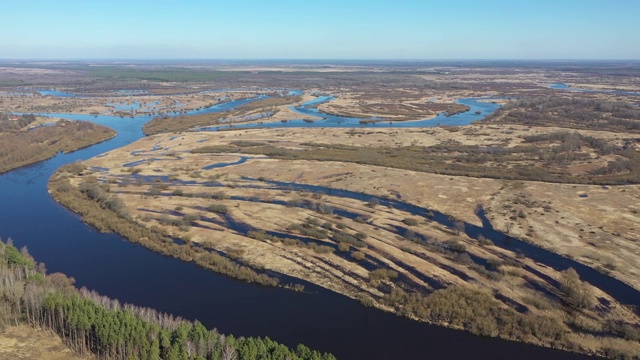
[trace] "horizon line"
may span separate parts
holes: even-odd
[[[570,62],[581,61],[592,62],[623,61],[640,62],[640,58],[610,58],[605,59],[591,58],[8,58],[0,57],[0,61],[104,61],[343,61],[347,62],[360,61],[373,61],[377,62],[392,61],[402,62],[437,61],[527,61],[540,62],[553,61]]]

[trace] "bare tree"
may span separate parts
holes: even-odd
[[[569,268],[561,273],[560,284],[560,289],[563,293],[565,301],[571,306],[577,309],[581,309],[592,308],[595,303],[595,297],[591,288],[588,284],[581,281],[578,273],[573,268]]]

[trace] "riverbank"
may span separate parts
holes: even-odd
[[[50,76],[38,69],[23,70],[34,76],[18,76],[3,72],[6,93],[14,93],[2,99],[4,107],[29,104],[29,96],[18,95],[28,89],[56,89],[71,94],[107,96],[128,94],[121,89],[134,89],[133,96],[117,96],[114,104],[124,117],[65,115],[114,127],[119,134],[113,140],[0,175],[0,197],[6,204],[20,204],[20,206],[6,206],[0,212],[0,232],[4,239],[11,235],[21,245],[27,245],[52,271],[60,271],[76,278],[78,286],[85,286],[119,300],[202,321],[207,327],[217,327],[222,332],[248,336],[269,336],[292,347],[299,343],[334,353],[344,359],[423,358],[427,348],[430,358],[469,359],[492,359],[496,357],[551,360],[582,359],[587,356],[516,342],[472,335],[470,333],[434,326],[359,305],[356,301],[305,281],[305,292],[288,291],[277,287],[262,286],[234,280],[173,257],[165,256],[125,240],[116,234],[101,233],[81,222],[80,218],[52,200],[46,190],[47,181],[61,165],[98,156],[143,137],[140,127],[152,117],[139,112],[129,119],[126,111],[138,106],[134,103],[142,91],[188,98],[187,95],[210,89],[236,89],[247,85],[256,85],[254,90],[266,87],[282,94],[283,89],[304,89],[316,94],[358,94],[365,106],[376,102],[409,105],[406,100],[422,98],[418,102],[454,103],[454,99],[502,96],[506,98],[535,96],[572,97],[578,94],[546,88],[549,82],[584,83],[605,80],[598,69],[596,72],[560,72],[553,65],[532,71],[531,68],[512,68],[513,64],[480,67],[471,64],[444,68],[445,64],[415,65],[401,64],[404,70],[398,71],[397,65],[378,65],[373,72],[370,65],[351,67],[324,67],[329,72],[310,73],[260,72],[261,67],[235,65],[243,70],[223,76],[209,65],[184,64],[184,71],[158,69],[154,63],[106,68],[90,64],[74,64],[84,70]],[[268,120],[254,119],[254,127],[263,126],[265,138],[255,134],[234,139],[236,132],[208,133],[210,136],[239,141],[243,148],[235,144],[199,142],[190,148],[223,145],[242,153],[211,153],[196,161],[188,173],[179,162],[193,160],[179,152],[182,133],[171,134],[163,145],[167,149],[154,149],[155,143],[134,154],[126,154],[118,168],[139,173],[114,171],[123,178],[131,177],[135,184],[120,188],[118,181],[109,185],[114,193],[132,191],[137,185],[145,198],[131,194],[133,201],[170,202],[172,206],[166,215],[149,211],[163,210],[147,206],[141,210],[143,224],[154,223],[156,217],[169,229],[183,235],[188,232],[209,231],[198,224],[217,229],[211,238],[234,231],[245,231],[241,223],[225,222],[246,215],[244,223],[260,222],[260,227],[274,226],[280,212],[294,215],[278,222],[296,221],[291,229],[282,228],[292,240],[284,242],[255,232],[256,240],[234,235],[233,243],[257,246],[257,242],[277,247],[281,253],[295,252],[318,257],[346,255],[341,261],[351,266],[371,266],[359,271],[362,279],[357,279],[373,290],[369,278],[382,284],[405,283],[409,276],[432,287],[440,284],[428,277],[418,277],[409,267],[392,268],[399,276],[391,280],[395,273],[374,268],[402,261],[391,259],[383,264],[371,262],[378,248],[351,248],[342,254],[340,249],[321,254],[334,241],[329,239],[307,239],[301,232],[319,227],[306,218],[295,218],[299,212],[308,217],[329,216],[310,208],[295,206],[319,202],[335,203],[333,216],[343,216],[347,228],[343,229],[357,240],[372,245],[379,238],[390,238],[389,243],[407,247],[415,246],[419,254],[433,255],[442,265],[450,265],[452,255],[421,249],[418,242],[398,238],[412,233],[399,230],[391,237],[391,224],[420,234],[438,233],[430,227],[447,221],[446,213],[465,223],[465,232],[480,231],[493,225],[475,214],[477,194],[491,196],[496,191],[510,196],[502,198],[498,195],[484,207],[495,227],[505,231],[500,224],[500,217],[511,223],[511,215],[519,220],[510,230],[527,240],[528,226],[536,219],[549,219],[551,227],[565,228],[573,232],[568,236],[557,236],[562,241],[571,240],[571,247],[594,248],[588,243],[580,243],[595,231],[600,236],[596,228],[583,231],[572,223],[573,218],[554,211],[570,211],[573,205],[593,209],[594,203],[607,201],[605,190],[592,185],[579,185],[578,201],[573,202],[571,183],[560,190],[550,183],[549,187],[528,188],[536,182],[525,183],[528,193],[522,204],[517,196],[519,193],[498,185],[502,180],[423,173],[424,168],[413,171],[397,168],[389,171],[381,166],[332,161],[312,161],[299,159],[264,159],[264,155],[246,153],[251,151],[251,142],[262,142],[277,148],[286,147],[285,153],[314,148],[266,127],[302,126],[297,134],[310,143],[320,139],[323,143],[372,146],[364,140],[371,139],[373,144],[386,136],[378,134],[385,126],[433,126],[442,121],[442,124],[458,125],[480,119],[493,111],[492,107],[474,108],[469,114],[433,121],[404,122],[394,124],[359,125],[359,120],[329,116],[327,120],[314,118],[311,124],[297,118],[323,115],[310,111],[307,115],[288,107]],[[497,125],[486,130],[462,136],[467,131],[436,130],[433,135],[405,130],[384,146],[396,147],[395,142],[405,147],[428,145],[428,140],[440,138],[450,140],[439,153],[450,152],[447,166],[456,167],[454,140],[489,152],[497,147],[491,132],[501,132],[496,138],[508,138],[511,125]],[[511,265],[500,264],[498,272],[488,269],[487,264],[477,264],[485,268],[488,276],[501,276],[515,282],[518,291],[531,270],[544,270],[541,274],[533,274],[534,284],[542,283],[536,294],[548,286],[555,295],[559,287],[553,285],[555,271],[563,269],[548,257],[531,269],[513,269]],[[451,274],[459,268],[479,278],[478,285],[487,281],[478,271],[456,265],[448,270],[434,263],[435,276],[455,280],[460,277]],[[611,332],[617,328],[595,324],[581,310],[576,317],[578,325],[591,329],[593,336]],[[630,242],[625,230],[622,236],[611,234],[615,242],[609,249],[606,241],[594,242],[602,254]],[[336,133],[335,142],[330,142],[334,133],[318,136],[324,130],[307,127],[344,126],[358,128],[346,136]],[[145,179],[155,180],[164,166],[169,174],[186,171],[165,189],[161,178],[158,184],[146,183]],[[390,225],[378,230],[348,217],[353,212],[375,215],[374,225]],[[418,225],[409,225],[402,222],[408,214],[418,213],[417,220],[431,216],[419,209],[437,209],[433,214],[438,220],[418,222]],[[636,264],[616,261],[610,284],[617,284],[627,270]],[[500,253],[505,246],[507,252],[519,249],[501,237],[492,246],[485,242],[487,251]],[[616,226],[627,226],[631,240],[636,227],[634,217],[622,211]],[[91,99],[67,99],[74,107],[61,106],[58,111],[74,112],[90,105]],[[460,236],[466,255],[488,255],[466,245],[478,241],[476,235]],[[377,194],[382,204],[367,204],[374,197],[338,192],[334,189],[362,189],[359,193]],[[202,209],[190,209],[206,193],[220,197],[219,191],[236,198],[203,200]],[[557,193],[570,200],[569,208],[551,203],[551,212],[544,211]],[[418,209],[399,210],[396,216],[384,214],[394,211],[387,207],[387,202],[394,200],[392,206],[418,206]],[[227,180],[198,177],[200,175],[220,172],[230,174]],[[458,296],[468,294],[452,290],[440,294],[439,300],[449,301],[452,294]],[[613,82],[629,82],[630,76],[603,76]],[[546,237],[544,228],[531,233],[534,241]],[[266,201],[286,198],[293,200],[289,206]],[[621,192],[610,198],[622,204],[628,203]],[[564,299],[552,303],[554,311],[566,307]],[[433,241],[444,240],[445,245],[461,249],[457,243],[445,244],[451,233]],[[497,308],[516,308],[503,298]],[[225,185],[214,189],[203,183],[217,181]],[[511,205],[516,210],[493,207],[493,203]],[[227,205],[227,217],[213,211]],[[231,246],[224,248],[236,256],[249,256],[249,253],[233,253]],[[633,248],[624,248],[625,256],[634,256]],[[602,343],[583,347],[600,351]],[[200,210],[205,216],[196,221],[193,216]],[[617,210],[597,209],[606,214],[615,214]],[[354,236],[360,232],[368,236],[363,241]],[[335,221],[334,230],[342,219],[327,218],[327,221]],[[501,273],[521,271],[522,277]],[[606,157],[590,160],[598,166]],[[390,184],[382,174],[394,174]],[[570,263],[580,265],[585,259],[581,257]],[[442,230],[455,231],[452,222]],[[381,292],[390,290],[383,285],[374,289]],[[199,239],[195,236],[188,240],[196,246]],[[468,139],[478,138],[479,144],[467,143]],[[169,160],[158,160],[175,156],[173,168]],[[522,144],[520,139],[510,142],[515,147]],[[363,174],[348,174],[352,167]],[[579,96],[597,97],[602,95],[586,93]],[[598,309],[607,311],[606,303],[598,305]],[[365,253],[364,260],[350,258]],[[100,176],[100,169],[86,176]],[[396,183],[410,184],[397,190]],[[237,175],[245,170],[249,179]],[[510,283],[500,279],[507,291]],[[283,179],[284,188],[273,180]],[[536,307],[531,313],[546,313]],[[281,273],[268,272],[270,276],[282,276]],[[544,202],[542,208],[528,208]],[[313,170],[317,165],[319,170],[316,178]],[[415,309],[424,309],[421,301]],[[39,63],[34,66],[46,67],[50,65]],[[303,101],[312,99],[305,93]],[[185,213],[182,217],[175,216],[177,212]],[[327,188],[335,195],[326,195]],[[205,223],[215,219],[218,224]],[[537,261],[537,256],[525,261]],[[184,221],[196,222],[186,226]],[[526,218],[519,217],[520,209]],[[567,246],[566,251],[571,252],[573,248]],[[466,153],[458,158],[467,159]],[[430,159],[433,154],[422,155]]]
[[[23,359],[28,357],[22,347],[31,346],[28,352],[48,359],[57,358],[144,358],[150,355],[159,358],[196,359],[209,358],[273,358],[279,356],[296,360],[315,359],[336,360],[333,355],[314,351],[301,344],[292,350],[267,338],[236,338],[207,329],[199,322],[192,322],[150,309],[124,304],[86,289],[78,289],[73,286],[74,280],[60,273],[47,275],[44,265],[37,265],[26,249],[20,251],[10,242],[0,242],[0,293],[2,297],[0,303],[4,310],[0,317],[0,325],[17,327],[6,329],[0,336],[0,355],[14,355],[14,359]],[[26,326],[52,332],[63,339],[39,335],[41,343],[21,344],[18,336],[34,332]],[[60,344],[60,339],[79,356],[74,356]]]
[[[0,100],[5,106],[5,111],[24,113],[67,113],[91,115],[110,115],[126,117],[150,115],[160,116],[165,115],[176,115],[191,111],[203,110],[222,103],[241,100],[255,97],[264,92],[251,90],[239,90],[237,91],[205,92],[199,91],[188,94],[154,95],[153,94],[129,95],[113,94],[109,96],[84,96],[69,94],[56,95],[56,93],[43,95],[38,92],[26,92],[22,94],[0,92]]]
[[[326,129],[312,134],[308,129],[280,129],[276,130],[244,130],[223,133],[193,133],[152,136],[86,163],[93,169],[82,176],[95,176],[105,185],[110,184],[110,193],[123,201],[132,218],[142,226],[160,229],[186,242],[180,246],[211,249],[256,268],[263,268],[303,279],[377,307],[391,309],[396,313],[481,334],[601,354],[609,346],[631,351],[628,344],[605,330],[601,321],[638,323],[636,316],[608,294],[587,284],[594,297],[605,299],[609,307],[606,316],[596,308],[578,310],[579,317],[567,321],[567,297],[559,287],[563,274],[545,265],[544,260],[523,258],[516,248],[502,248],[491,242],[484,243],[459,231],[456,217],[444,226],[425,216],[401,208],[383,206],[385,199],[400,199],[414,204],[429,203],[429,208],[453,215],[461,210],[460,203],[442,199],[436,203],[426,190],[431,187],[422,182],[430,176],[407,171],[368,165],[351,165],[346,173],[342,162],[297,160],[276,160],[253,156],[247,161],[228,166],[208,166],[217,163],[233,164],[241,154],[268,142],[281,148],[300,149],[307,135],[319,142],[344,142],[340,137],[348,137],[360,147],[383,146],[398,139],[412,143],[411,134],[423,138],[440,139],[427,136],[419,129],[411,130],[385,129],[367,134],[367,130]],[[482,315],[472,312],[474,318],[493,319],[496,324],[518,320],[522,326],[513,332],[505,332],[491,322],[481,324],[455,317],[445,321],[433,315],[446,310],[435,305],[438,297],[448,299],[445,304],[456,304],[462,297],[487,305]],[[327,189],[321,193],[296,187],[301,184],[323,184],[334,189],[348,189],[370,194],[358,199],[346,198]],[[467,204],[463,211],[473,215],[477,202],[471,193],[458,191],[457,181],[434,175],[435,184],[449,181],[449,193],[458,192]],[[576,330],[577,322],[594,321],[608,340],[599,340],[583,328]],[[543,326],[544,332],[531,332],[527,326]],[[215,149],[203,154],[191,153],[198,148]],[[129,169],[123,165],[145,159]],[[444,212],[439,204],[448,204],[451,211]],[[273,188],[270,179],[285,183]],[[79,185],[82,178],[71,178],[72,184]],[[377,202],[371,201],[378,193],[383,197]],[[482,289],[491,289],[489,298]],[[415,187],[416,179],[420,179],[421,186]],[[447,133],[446,128],[432,131]]]
[[[86,122],[60,120],[51,125],[31,128],[23,131],[8,133],[0,133],[0,173],[42,161],[54,157],[58,152],[68,153],[106,141],[116,136],[116,132],[108,127]]]

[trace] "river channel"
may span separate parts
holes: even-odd
[[[114,139],[68,154],[60,154],[54,158],[0,175],[0,237],[5,240],[11,236],[18,247],[26,245],[37,260],[46,263],[49,272],[62,272],[75,278],[77,287],[84,286],[121,301],[153,308],[192,320],[197,319],[207,326],[238,336],[268,336],[289,346],[303,343],[312,348],[333,353],[340,359],[493,359],[497,358],[538,359],[585,359],[590,357],[536,346],[490,338],[477,337],[467,333],[416,322],[374,309],[367,308],[352,300],[309,283],[304,293],[253,285],[228,278],[175,259],[160,255],[128,242],[116,234],[102,234],[81,222],[79,217],[53,201],[46,191],[47,181],[53,172],[62,165],[78,160],[84,160],[130,143],[144,136],[140,128],[152,117],[125,118],[106,116],[51,114],[71,119],[90,121],[111,127],[119,133]],[[496,105],[464,98],[472,108],[469,112],[441,119],[453,125],[462,125],[481,118],[496,109]],[[435,126],[439,121],[391,124],[382,122],[374,125],[363,125],[348,119],[319,114],[326,118],[325,126],[386,126]],[[291,121],[266,126],[321,126],[323,121],[306,122]],[[212,112],[232,108],[238,104],[227,104],[208,111]],[[302,107],[295,110],[315,112],[312,108]]]

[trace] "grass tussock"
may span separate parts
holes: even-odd
[[[247,266],[239,264],[225,257],[189,243],[180,245],[173,241],[165,232],[155,227],[147,227],[130,218],[126,210],[121,208],[120,202],[110,196],[97,182],[94,178],[88,177],[83,180],[78,187],[72,185],[66,175],[73,174],[77,175],[83,171],[82,165],[73,164],[64,166],[53,175],[48,187],[50,192],[54,199],[72,211],[82,216],[83,221],[93,226],[102,232],[116,232],[131,241],[159,253],[195,263],[204,268],[245,281],[271,286],[276,286],[280,283],[277,278],[264,274],[259,273]]]

